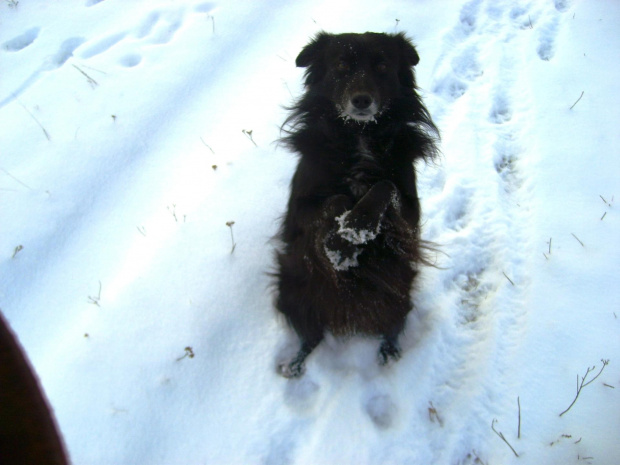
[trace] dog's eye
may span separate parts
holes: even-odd
[[[337,65],[338,72],[339,71],[344,72],[349,70],[350,68],[350,67],[349,63],[343,60],[340,60]]]
[[[380,73],[384,73],[386,72],[388,68],[387,63],[383,62],[381,62],[376,65],[376,70]]]

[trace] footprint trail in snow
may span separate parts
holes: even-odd
[[[209,2],[195,4],[190,10],[182,5],[153,10],[133,28],[99,35],[89,38],[81,36],[72,37],[65,40],[58,46],[55,53],[48,58],[17,87],[11,91],[9,95],[0,96],[0,109],[17,99],[32,86],[49,73],[60,68],[70,60],[74,65],[96,66],[96,57],[111,53],[116,64],[125,68],[135,67],[142,62],[145,52],[149,47],[165,45],[172,41],[177,32],[190,15],[209,15],[216,9],[216,5]],[[44,30],[40,27],[33,27],[1,44],[0,51],[12,53],[19,53],[36,44]],[[91,1],[85,6],[94,7],[102,1]]]

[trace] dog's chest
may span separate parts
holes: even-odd
[[[359,140],[357,150],[352,158],[352,162],[344,178],[344,182],[354,197],[358,200],[377,182],[384,177],[383,168],[379,161],[379,157],[370,150],[366,142],[362,139]]]

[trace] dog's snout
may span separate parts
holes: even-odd
[[[370,121],[374,121],[375,117],[380,109],[380,101],[368,92],[357,92],[350,95],[344,102],[342,109],[342,115],[345,119],[350,118],[356,121],[360,121],[365,122]]]
[[[366,93],[360,93],[355,95],[351,98],[351,102],[353,106],[357,109],[361,110],[365,110],[369,108],[373,102],[373,99],[371,95]]]

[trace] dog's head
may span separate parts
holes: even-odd
[[[419,61],[419,57],[412,43],[402,34],[365,33],[361,34],[343,34],[335,35],[321,32],[301,51],[296,60],[296,66],[307,68],[304,82],[311,93],[329,99],[343,118],[359,122],[375,121],[378,116],[388,109],[393,101],[403,96],[409,96],[414,92],[415,80],[412,69]]]

